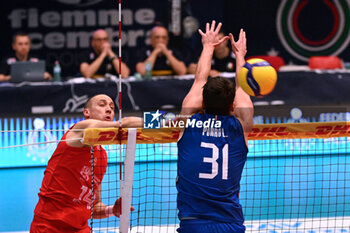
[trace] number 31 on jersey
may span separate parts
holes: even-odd
[[[199,178],[206,179],[213,179],[218,175],[218,171],[219,165],[217,161],[219,157],[219,149],[215,144],[202,142],[200,147],[208,148],[212,150],[212,152],[211,157],[204,157],[203,160],[204,163],[211,163],[212,165],[212,169],[211,173],[199,173]],[[222,178],[223,180],[227,180],[228,172],[228,144],[225,144],[222,150],[222,157],[223,155],[222,162]]]

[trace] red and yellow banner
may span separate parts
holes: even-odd
[[[257,140],[280,139],[286,139],[309,138],[320,138],[343,137],[350,137],[350,122],[326,122],[320,123],[316,123],[302,123],[280,124],[266,124],[254,125],[254,126],[248,137],[249,140]]]
[[[325,122],[323,123],[304,123],[282,124],[266,124],[254,125],[248,137],[249,140],[261,140],[284,139],[313,138],[349,137],[350,137],[350,122]],[[87,145],[99,145],[122,144],[127,144],[127,136],[128,132],[127,129],[105,128],[91,128],[84,130],[84,136],[83,143]],[[140,144],[167,143],[177,142],[180,132],[179,128],[146,129],[138,128],[137,131],[137,138],[136,142]]]
[[[105,128],[91,128],[84,130],[84,135],[83,144],[90,145],[100,145],[121,144],[127,144],[127,139],[128,131],[127,129]],[[179,137],[180,129],[178,128],[149,129],[148,129],[137,128],[137,136],[136,143],[141,144],[167,143],[177,142]]]

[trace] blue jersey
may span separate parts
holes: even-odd
[[[199,121],[211,123],[221,121],[221,128],[211,128],[205,127],[201,128],[191,127],[186,128],[182,137],[178,143],[178,172],[177,189],[178,191],[177,204],[180,220],[196,218],[212,220],[216,221],[243,224],[244,220],[241,206],[239,202],[240,179],[247,156],[248,151],[245,141],[242,126],[235,116],[218,116],[207,114],[194,114],[190,120],[193,123]]]

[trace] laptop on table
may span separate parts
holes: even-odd
[[[14,83],[18,83],[27,81],[28,82],[44,82],[45,62],[45,61],[40,60],[37,62],[29,62],[31,61],[25,62],[20,61],[11,64],[10,71],[11,78],[8,82]]]

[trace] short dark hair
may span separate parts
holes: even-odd
[[[27,33],[23,32],[17,32],[17,33],[13,35],[12,39],[12,43],[15,43],[17,37],[20,36],[25,36],[29,37],[29,35]]]
[[[235,96],[235,87],[233,83],[229,80],[225,78],[221,77],[209,77],[206,83],[203,87],[203,99],[205,112],[209,114],[218,115],[230,115],[230,107],[234,100]]]

